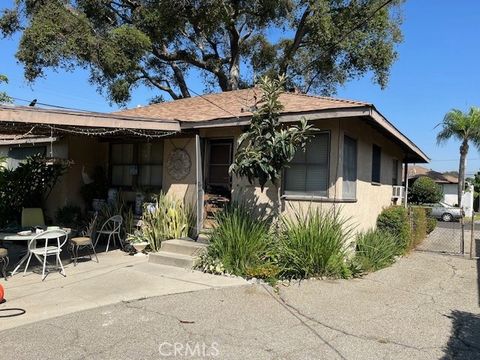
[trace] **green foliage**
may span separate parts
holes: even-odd
[[[291,218],[287,217],[282,218],[281,229],[281,237],[279,247],[279,255],[280,277],[302,279],[317,276],[323,276],[347,278],[351,275],[346,263],[346,243],[352,232],[347,220],[341,217],[339,210],[323,211],[310,209],[306,212],[296,210]]]
[[[437,224],[437,219],[433,217],[429,216],[427,216],[426,223],[426,230],[427,234],[430,234],[436,228]]]
[[[8,96],[6,92],[1,92],[0,90],[0,104],[5,103],[10,103],[12,102],[12,98]],[[3,83],[8,83],[8,78],[4,75],[0,74],[0,84]]]
[[[440,123],[441,129],[437,136],[437,144],[441,144],[452,138],[459,140],[461,142],[460,151],[458,192],[459,204],[461,208],[462,192],[464,190],[465,176],[465,167],[466,159],[469,149],[469,143],[473,143],[476,148],[480,150],[480,108],[476,107],[471,107],[468,112],[463,112],[458,109],[453,109],[446,114],[441,124]]]
[[[116,215],[121,215],[123,220],[122,225],[120,231],[122,238],[126,238],[128,234],[134,233],[135,228],[134,217],[133,212],[130,206],[127,206],[120,195],[119,195],[116,200],[113,204],[105,204],[100,210],[98,214],[97,221],[98,226],[102,226],[108,219]]]
[[[179,238],[188,236],[194,221],[194,213],[188,205],[179,200],[161,193],[155,198],[155,206],[152,208],[145,206],[142,218],[141,234],[148,243],[152,251],[159,251],[161,247],[161,243],[165,240]]]
[[[422,242],[425,238],[427,234],[427,216],[426,209],[421,207],[412,207],[411,210],[412,226],[411,235],[412,237],[409,251]]]
[[[83,216],[81,208],[79,206],[71,205],[66,205],[56,210],[55,216],[56,224],[65,227],[76,228],[82,224],[83,220]]]
[[[0,171],[0,223],[2,226],[19,220],[20,214],[23,207],[43,207],[45,200],[61,175],[66,171],[67,165],[51,161],[39,156],[33,156],[28,158],[15,169],[10,169],[2,168]]]
[[[388,232],[377,229],[373,229],[364,233],[358,234],[356,242],[356,251],[354,259],[354,262],[357,263],[364,272],[376,271],[391,265],[394,261],[396,255],[402,252],[402,250],[399,246],[399,241],[395,236]]]
[[[426,176],[421,176],[415,180],[408,193],[408,199],[410,203],[421,204],[430,204],[435,203],[442,200],[443,196],[442,190],[439,185],[435,183],[435,181],[430,178]]]
[[[383,209],[381,213],[377,219],[377,227],[379,231],[385,232],[390,234],[396,238],[398,242],[399,248],[401,252],[405,252],[409,248],[411,241],[411,232],[409,218],[407,209],[402,206],[390,206],[390,207]]]
[[[216,215],[216,220],[218,224],[212,232],[206,258],[211,263],[217,260],[221,263],[227,273],[239,275],[246,275],[247,269],[251,269],[262,265],[268,263],[273,245],[270,229],[271,220],[265,217],[253,218],[251,209],[249,209],[242,204],[237,204],[233,203]],[[200,268],[210,265],[204,261],[199,264]]]
[[[239,137],[238,146],[234,161],[230,168],[230,172],[247,178],[252,185],[258,179],[262,192],[266,183],[270,181],[276,185],[283,169],[293,158],[297,151],[304,150],[307,142],[314,134],[314,130],[303,118],[300,125],[283,126],[279,121],[280,113],[283,107],[278,98],[283,90],[284,77],[274,80],[265,77],[260,80],[260,87],[262,91],[261,105],[253,114],[248,130]]]
[[[349,80],[369,73],[382,88],[386,85],[390,68],[397,56],[395,46],[402,40],[400,0],[395,0],[386,4],[384,0],[345,1],[332,0],[316,1],[288,0],[270,1],[261,0],[241,1],[211,0],[189,1],[167,0],[150,1],[144,0],[45,0],[41,1],[19,0],[0,14],[0,33],[10,36],[19,31],[23,31],[17,57],[24,66],[27,79],[32,80],[42,76],[46,68],[63,68],[71,71],[75,66],[91,69],[91,81],[107,92],[109,99],[119,103],[128,101],[132,89],[139,85],[145,85],[166,93],[172,98],[187,97],[191,95],[186,82],[190,71],[200,71],[208,88],[219,87],[223,92],[251,85],[252,74],[286,75],[290,79],[288,85],[329,95]],[[282,37],[268,37],[271,32],[283,33]]]

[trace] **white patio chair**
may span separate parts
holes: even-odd
[[[121,226],[123,222],[123,219],[121,215],[114,215],[105,221],[100,229],[97,233],[96,241],[95,242],[94,247],[96,247],[99,240],[100,236],[104,235],[108,235],[108,240],[106,250],[107,253],[109,249],[110,242],[113,238],[113,245],[115,246],[116,242],[116,238],[118,238],[120,245],[123,251],[123,243],[121,239],[120,230],[121,232]]]
[[[47,256],[56,256],[56,266],[60,265],[62,275],[66,276],[64,268],[60,258],[60,254],[64,245],[67,241],[68,235],[66,231],[59,229],[54,230],[48,230],[38,234],[29,241],[28,248],[28,257],[24,257],[22,261],[17,266],[12,273],[12,275],[16,273],[26,259],[26,265],[24,271],[24,276],[26,273],[32,256],[34,256],[41,261],[43,266],[42,271],[42,282],[46,277]],[[37,240],[43,240],[45,241],[44,245],[37,247]]]

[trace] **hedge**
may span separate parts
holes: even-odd
[[[411,231],[409,218],[408,213],[406,208],[402,206],[391,206],[384,209],[380,214],[377,219],[377,227],[380,231],[384,231],[394,236],[398,239],[400,252],[405,252],[409,248],[411,241]]]

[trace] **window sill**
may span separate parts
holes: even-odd
[[[381,186],[381,183],[379,182],[373,182],[372,180],[371,185],[376,186]]]
[[[356,203],[358,199],[349,199],[333,198],[329,198],[321,196],[309,195],[284,195],[280,198],[283,200],[292,201],[309,201],[314,202],[335,203]]]

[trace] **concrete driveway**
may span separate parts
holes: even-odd
[[[232,359],[480,359],[479,270],[476,262],[457,257],[417,252],[390,267],[362,279],[331,281],[308,281],[287,287],[282,285],[277,293],[270,287],[255,285],[211,289],[124,302],[68,315],[15,328],[0,333],[0,353],[4,359],[119,359],[205,358]]]

